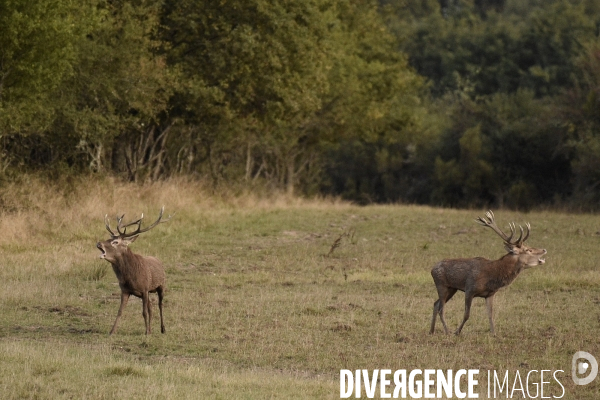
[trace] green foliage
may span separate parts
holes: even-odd
[[[520,88],[533,90],[537,96],[559,93],[560,89],[572,85],[576,67],[573,61],[582,49],[581,44],[596,35],[596,22],[594,14],[589,14],[583,4],[573,4],[566,0],[556,0],[548,4],[527,6],[525,13],[519,15],[512,13],[514,9],[509,5],[504,12],[498,13],[492,8],[482,17],[466,5],[456,8],[461,11],[443,13],[433,9],[430,13],[417,19],[409,15],[404,22],[404,14],[397,14],[401,21],[392,21],[392,25],[398,34],[404,38],[402,49],[408,53],[411,63],[419,73],[433,80],[432,92],[436,95],[441,95],[449,91],[461,89],[466,81],[473,89],[471,95],[487,95],[499,92],[513,92]]]
[[[170,43],[168,54],[192,83],[185,88],[175,107],[189,122],[196,121],[200,129],[189,131],[188,148],[184,150],[191,158],[203,153],[212,163],[228,154],[230,160],[245,160],[245,170],[236,172],[247,180],[262,178],[291,193],[299,182],[307,189],[318,178],[324,148],[330,149],[332,141],[361,139],[371,142],[383,135],[407,135],[402,130],[413,121],[414,104],[419,102],[420,80],[409,69],[403,57],[395,51],[395,40],[388,32],[373,2],[340,1],[323,4],[317,1],[293,1],[282,3],[258,1],[230,1],[225,11],[220,2],[175,2],[166,6],[164,36]],[[216,181],[228,172],[218,171],[211,165],[210,172]]]
[[[566,137],[566,151],[572,154],[572,165],[574,180],[574,196],[578,202],[586,207],[595,207],[600,197],[600,177],[599,173],[600,159],[600,47],[596,42],[587,47],[585,53],[577,60],[582,72],[576,86],[567,92],[560,98],[563,114],[561,119]]]
[[[294,0],[122,1],[88,0],[75,7],[67,1],[55,0],[43,3],[5,2],[0,3],[0,177],[12,179],[25,171],[42,171],[50,177],[90,172],[117,175],[134,182],[150,182],[176,175],[188,175],[237,190],[271,190],[310,195],[331,194],[362,203],[399,201],[470,206],[499,205],[526,209],[541,204],[574,204],[592,208],[600,196],[598,165],[598,74],[597,48],[599,1],[595,0],[425,0]]]
[[[0,78],[0,128],[3,134],[28,133],[43,129],[51,122],[53,109],[50,95],[60,84],[65,77],[73,74],[72,63],[76,56],[76,42],[79,34],[76,22],[79,17],[85,20],[88,5],[84,2],[80,8],[76,7],[69,1],[56,0],[48,1],[4,1],[0,2]]]
[[[2,13],[14,27],[3,31],[5,43],[3,60],[12,60],[2,65],[3,83],[0,124],[4,124],[3,134],[7,136],[3,142],[5,170],[10,162],[37,168],[49,166],[58,171],[80,171],[89,166],[92,171],[104,171],[106,163],[118,172],[119,166],[111,153],[115,149],[127,149],[129,142],[135,143],[136,138],[162,123],[160,114],[164,113],[175,83],[163,59],[155,54],[160,43],[152,38],[158,24],[158,5],[151,2],[108,2],[91,0],[74,7],[69,3],[53,2],[35,2],[33,6],[8,3],[17,10]]]
[[[434,191],[432,200],[440,204],[462,206],[494,204],[500,207],[529,208],[541,203],[547,203],[568,195],[571,170],[568,154],[561,150],[564,146],[558,125],[560,120],[554,113],[553,105],[545,101],[536,99],[532,91],[519,91],[512,94],[499,93],[477,102],[467,99],[457,101],[451,111],[453,120],[441,139],[440,159],[436,161],[437,187]]]
[[[452,206],[481,206],[489,203],[491,195],[494,191],[494,171],[488,160],[490,156],[485,150],[488,146],[484,147],[480,124],[464,131],[459,141],[460,155],[458,159],[452,159],[445,162],[440,158],[436,158],[435,170],[437,185],[432,195],[434,200]]]
[[[228,153],[235,153],[241,159],[246,158],[245,176],[247,180],[262,173],[270,175],[279,183],[287,182],[289,190],[294,187],[296,170],[310,158],[311,148],[317,140],[310,130],[311,119],[322,106],[323,95],[328,89],[327,71],[331,66],[330,31],[334,21],[331,8],[312,1],[269,2],[265,1],[233,1],[224,3],[215,1],[200,3],[193,1],[174,2],[167,4],[163,17],[165,28],[163,35],[169,43],[168,57],[183,73],[183,79],[188,82],[176,98],[175,109],[190,124],[194,124],[199,128],[188,131],[188,147],[184,149],[188,157],[195,158],[204,153],[210,164],[210,173],[215,181],[224,175],[215,165]]]
[[[96,11],[94,25],[90,26],[86,35],[79,44],[79,57],[76,65],[77,75],[64,83],[63,95],[64,105],[56,122],[56,130],[71,131],[77,140],[74,147],[86,156],[93,171],[103,171],[106,163],[118,171],[123,169],[124,158],[131,155],[118,152],[131,152],[128,145],[136,142],[137,138],[150,134],[156,126],[164,125],[162,114],[166,112],[168,102],[175,87],[175,78],[162,56],[157,55],[160,42],[154,39],[159,22],[159,9],[157,3],[150,0],[137,3],[126,2],[100,3]]]

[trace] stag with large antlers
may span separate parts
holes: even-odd
[[[100,258],[110,262],[117,277],[121,291],[121,301],[117,316],[110,333],[113,334],[116,330],[118,322],[130,296],[133,295],[142,299],[143,316],[145,322],[146,334],[151,334],[151,321],[152,313],[149,293],[157,293],[161,327],[161,332],[165,334],[165,328],[163,320],[163,297],[165,285],[165,275],[162,263],[157,258],[135,254],[127,247],[137,239],[140,234],[148,231],[163,222],[167,222],[170,218],[162,220],[164,209],[163,205],[157,220],[149,226],[142,229],[143,215],[137,220],[127,224],[123,224],[124,215],[117,217],[116,234],[111,228],[106,214],[105,217],[105,225],[112,238],[97,243],[97,247],[101,252]],[[136,227],[133,231],[127,233],[129,227]]]
[[[528,239],[531,229],[529,222],[525,226],[525,230],[520,226],[519,238],[513,241],[516,231],[515,223],[509,224],[510,236],[507,235],[496,225],[492,211],[488,211],[484,218],[480,217],[476,219],[478,223],[493,230],[503,239],[505,248],[509,253],[497,260],[489,260],[482,257],[462,259],[449,259],[441,261],[435,265],[431,271],[439,297],[434,304],[430,333],[434,333],[437,316],[439,313],[446,334],[450,333],[444,318],[444,311],[445,305],[454,295],[459,290],[465,292],[465,310],[463,320],[455,333],[459,334],[469,317],[471,304],[474,297],[481,297],[486,299],[486,307],[492,334],[495,334],[493,314],[493,298],[498,290],[511,284],[522,270],[545,263],[543,256],[548,252],[544,249],[528,247],[523,243]]]

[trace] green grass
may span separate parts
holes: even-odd
[[[520,371],[523,377],[531,369],[562,369],[561,380],[569,399],[597,399],[600,378],[586,387],[575,387],[570,377],[571,356],[581,349],[600,357],[600,279],[597,257],[600,240],[600,216],[544,212],[519,213],[497,210],[497,222],[505,228],[510,221],[533,224],[529,245],[548,249],[547,264],[524,271],[513,284],[496,295],[496,337],[490,335],[483,299],[475,299],[471,316],[460,337],[442,335],[439,321],[436,335],[428,335],[436,292],[429,271],[442,258],[481,256],[494,259],[504,255],[500,238],[472,220],[484,211],[460,211],[411,206],[353,206],[325,201],[208,197],[184,183],[147,189],[136,197],[136,186],[108,189],[106,183],[97,183],[102,196],[93,200],[78,192],[78,201],[64,194],[72,209],[62,215],[60,200],[40,216],[36,207],[3,216],[1,225],[10,233],[0,240],[2,290],[0,294],[0,392],[3,398],[76,399],[215,398],[339,398],[339,369],[480,369],[482,390],[485,370]],[[106,238],[103,213],[125,212],[131,218],[143,211],[151,220],[165,203],[167,212],[177,212],[172,220],[145,234],[131,246],[135,252],[159,257],[167,267],[165,310],[166,335],[161,335],[155,298],[152,336],[145,336],[140,299],[131,299],[115,335],[107,336],[119,306],[119,287],[109,264],[99,259],[95,241]],[[448,304],[446,319],[453,329],[460,323],[465,303],[461,292]],[[125,194],[124,208],[119,208],[118,199]],[[327,253],[342,234],[339,247]]]

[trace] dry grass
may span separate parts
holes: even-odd
[[[462,256],[499,257],[504,253],[499,239],[472,220],[483,212],[447,210],[410,206],[381,206],[357,207],[330,200],[310,200],[211,193],[205,188],[182,179],[143,187],[106,180],[75,181],[52,187],[29,177],[27,184],[7,186],[0,196],[4,211],[0,217],[2,261],[0,273],[5,290],[0,293],[0,355],[0,391],[5,398],[339,398],[339,369],[471,368],[505,370],[562,369],[567,398],[596,399],[600,386],[597,381],[585,387],[574,387],[570,377],[571,355],[581,349],[600,356],[598,292],[600,281],[595,255],[599,240],[600,217],[543,212],[524,214],[502,211],[495,212],[499,224],[532,222],[531,245],[548,248],[547,265],[525,271],[512,286],[502,291],[495,300],[497,337],[490,335],[483,301],[475,299],[471,316],[460,337],[427,334],[436,293],[429,272],[433,264],[443,258]],[[103,214],[136,216],[143,212],[151,219],[162,205],[176,216],[131,245],[136,252],[160,257],[167,266],[166,321],[167,334],[145,337],[140,301],[132,300],[125,311],[118,333],[111,337],[107,335],[119,305],[119,289],[108,263],[99,260],[95,242],[105,237]],[[462,294],[448,304],[447,321],[453,328],[461,321],[463,308]],[[333,252],[332,244],[347,232],[353,232],[352,241],[345,237]]]

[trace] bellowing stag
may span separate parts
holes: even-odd
[[[503,239],[505,248],[509,253],[497,260],[489,260],[481,257],[456,259],[447,259],[439,262],[432,268],[431,273],[436,286],[439,297],[434,303],[430,334],[434,333],[437,315],[439,315],[447,335],[449,331],[444,318],[444,311],[445,305],[454,295],[459,290],[465,292],[465,309],[463,321],[455,332],[458,336],[469,317],[471,304],[474,297],[481,297],[486,299],[486,307],[492,334],[495,334],[493,315],[493,298],[498,290],[511,284],[522,270],[545,263],[543,256],[548,252],[544,249],[540,249],[526,246],[524,242],[528,239],[531,228],[527,222],[524,233],[523,227],[519,226],[520,232],[518,239],[513,240],[516,229],[514,223],[509,225],[511,232],[510,237],[501,231],[496,225],[492,211],[488,211],[485,218],[479,217],[476,221],[482,225],[491,228]]]
[[[127,247],[137,239],[140,234],[148,231],[162,222],[167,222],[170,218],[162,220],[164,209],[162,206],[158,219],[148,227],[141,229],[143,214],[140,219],[124,225],[123,220],[124,215],[117,217],[117,233],[113,232],[110,226],[107,215],[105,215],[105,222],[106,228],[110,234],[110,239],[97,243],[97,247],[101,252],[100,258],[110,262],[118,280],[121,291],[121,301],[117,316],[110,333],[111,335],[116,331],[118,322],[130,296],[133,295],[142,299],[143,316],[145,322],[146,334],[150,334],[152,313],[149,293],[157,293],[161,327],[161,332],[165,334],[165,328],[163,320],[163,298],[165,286],[165,272],[162,264],[157,258],[135,254]],[[127,232],[127,227],[138,226],[133,232]]]

